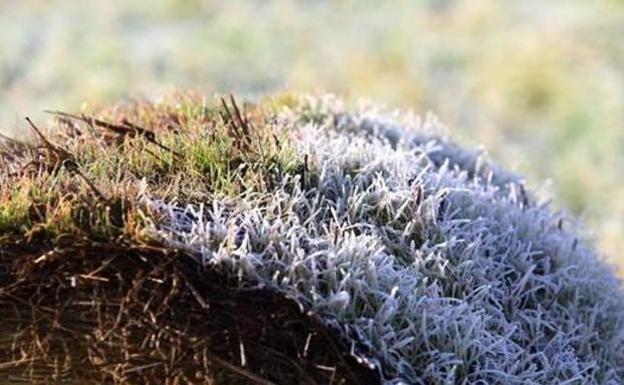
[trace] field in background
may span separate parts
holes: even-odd
[[[624,2],[612,0],[526,1],[315,1],[141,1],[0,1],[0,123],[3,130],[13,128],[26,113],[44,120],[41,109],[77,110],[84,104],[95,105],[126,97],[155,97],[174,88],[193,88],[207,93],[232,91],[251,96],[274,90],[329,91],[353,97],[364,97],[421,113],[434,110],[459,142],[473,146],[482,144],[492,157],[526,176],[535,189],[547,178],[553,183],[540,189],[542,196],[556,196],[563,207],[582,218],[594,232],[602,251],[624,267],[624,53]]]

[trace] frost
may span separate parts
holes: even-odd
[[[312,99],[305,106],[282,112],[278,120],[290,129],[296,150],[308,156],[309,180],[302,184],[301,175],[286,176],[271,193],[244,195],[193,206],[145,199],[166,218],[152,227],[155,234],[171,246],[187,251],[201,262],[240,277],[240,285],[262,285],[278,290],[296,299],[352,342],[354,353],[376,366],[387,384],[619,384],[624,381],[624,304],[620,283],[573,228],[562,227],[562,215],[536,203],[519,178],[492,165],[478,152],[468,151],[435,134],[435,121],[423,122],[386,113],[374,107],[363,107],[349,113],[335,98]]]

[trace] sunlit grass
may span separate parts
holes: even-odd
[[[483,145],[493,156],[527,176],[531,184],[537,187],[544,179],[553,178],[551,194],[559,198],[565,208],[582,217],[596,233],[602,250],[621,262],[620,251],[624,245],[624,208],[617,202],[624,193],[624,91],[624,44],[619,37],[624,20],[624,6],[618,1],[531,1],[500,4],[492,1],[390,2],[267,2],[188,2],[167,0],[145,3],[136,0],[122,3],[30,2],[0,6],[3,34],[0,38],[0,124],[12,128],[19,117],[46,108],[73,109],[85,100],[90,107],[121,97],[159,95],[175,87],[257,94],[276,89],[337,92],[352,97],[368,97],[397,106],[413,108],[420,113],[435,111],[457,139],[472,145]],[[150,169],[154,160],[135,160],[136,167]],[[197,161],[209,155],[198,148]],[[185,114],[200,114],[196,105]],[[216,166],[206,166],[216,173],[224,172]],[[151,125],[149,114],[143,114],[144,122]]]
[[[97,255],[76,250],[102,250],[107,260],[97,271],[121,255],[131,258],[133,250],[157,252],[180,262],[181,271],[203,269],[222,276],[242,294],[259,288],[293,299],[302,315],[315,318],[338,335],[358,361],[381,374],[381,383],[562,383],[566,382],[601,383],[618,382],[622,375],[624,306],[621,281],[601,262],[572,217],[552,209],[527,189],[521,177],[504,169],[479,152],[467,149],[440,135],[438,122],[433,116],[424,120],[373,104],[342,100],[333,95],[299,96],[284,94],[242,104],[233,98],[212,98],[181,92],[158,101],[134,101],[80,113],[52,112],[52,123],[37,125],[27,118],[34,140],[1,139],[0,147],[0,249],[5,260],[9,290],[27,279],[16,274],[53,261],[97,261]],[[93,273],[68,276],[60,269],[35,280],[46,288],[29,295],[38,302],[44,291],[60,294],[44,282],[70,279],[66,290],[83,290],[86,286],[75,286],[77,276],[110,281]],[[9,292],[10,307],[26,306],[29,320],[35,309]],[[209,309],[200,293],[191,282],[187,286],[202,309]],[[36,340],[25,343],[43,354],[50,350]],[[18,367],[26,362],[10,358],[5,367]],[[122,286],[124,270],[115,272]],[[89,299],[103,294],[89,289]],[[153,253],[140,256],[147,263]]]
[[[248,105],[243,112],[233,99],[207,99],[179,93],[160,103],[136,102],[79,115],[56,114],[58,119],[48,130],[37,129],[36,143],[3,140],[0,154],[5,160],[0,167],[0,241],[7,242],[17,238],[20,242],[49,241],[65,236],[95,240],[138,237],[141,214],[139,200],[142,189],[150,189],[150,194],[159,199],[194,202],[264,190],[284,173],[294,170],[303,162],[289,146],[286,134],[279,131],[268,119],[282,104],[277,98],[262,106]]]

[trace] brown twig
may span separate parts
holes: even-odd
[[[250,124],[248,120],[239,109],[233,96],[230,95],[231,110],[225,98],[221,98],[223,109],[220,113],[223,121],[230,129],[230,135],[237,140],[237,143],[244,152],[250,151],[252,143]]]
[[[132,137],[136,136],[140,136],[144,138],[149,142],[179,158],[183,158],[182,154],[159,142],[156,138],[156,134],[151,131],[132,123],[126,119],[123,120],[121,125],[107,122],[96,118],[83,115],[76,115],[60,111],[54,111],[46,110],[45,112],[51,114],[81,121],[98,127],[107,129],[119,135]]]
[[[227,361],[222,359],[217,356],[206,353],[209,359],[213,362],[252,381],[258,384],[263,385],[275,385],[274,383],[263,378],[247,370],[236,365],[232,364]]]
[[[80,177],[100,200],[106,203],[110,203],[110,200],[100,191],[96,187],[92,181],[81,171],[79,166],[74,157],[70,152],[59,146],[51,142],[38,128],[28,116],[26,120],[39,138],[43,143],[45,148],[55,156],[56,163],[64,165],[67,169],[69,171],[74,173]]]

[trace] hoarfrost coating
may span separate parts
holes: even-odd
[[[186,251],[202,262],[240,277],[240,285],[262,285],[288,294],[351,342],[353,354],[379,370],[385,384],[620,384],[624,382],[624,304],[620,282],[579,237],[566,218],[537,203],[518,178],[495,167],[477,152],[467,151],[437,135],[431,122],[423,124],[369,106],[350,112],[337,100],[329,97],[309,100],[304,105],[286,110],[277,117],[279,129],[287,131],[298,151],[308,157],[306,174],[286,175],[271,193],[249,193],[233,198],[224,198],[198,205],[152,200],[146,190],[144,200],[166,218],[153,225],[152,231],[169,245]]]

